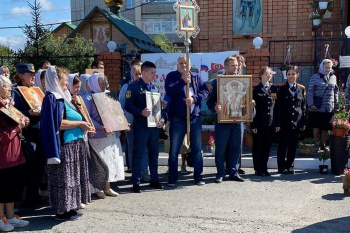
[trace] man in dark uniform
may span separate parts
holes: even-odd
[[[203,164],[203,160],[201,151],[202,141],[201,132],[202,134],[202,127],[200,113],[201,105],[201,101],[207,99],[209,92],[206,85],[198,74],[190,72],[186,67],[186,56],[180,56],[177,61],[177,71],[173,71],[168,74],[166,78],[165,85],[166,95],[169,96],[168,111],[168,116],[170,123],[169,133],[170,139],[169,162],[168,160],[169,171],[168,186],[174,187],[178,178],[178,157],[186,132],[187,121],[186,117],[187,107],[190,107],[190,145],[194,168],[194,180],[197,185],[203,185],[206,183],[202,180]],[[189,94],[189,98],[186,98],[186,84],[190,82]]]
[[[150,183],[150,187],[157,189],[163,189],[163,186],[159,183],[158,170],[159,140],[159,128],[163,127],[164,122],[163,118],[157,123],[157,127],[147,127],[147,118],[151,113],[151,109],[147,108],[146,103],[146,91],[150,91],[155,90],[151,82],[153,81],[156,75],[156,67],[154,63],[147,61],[141,65],[141,69],[142,77],[137,81],[130,84],[126,93],[125,109],[134,116],[133,126],[134,128],[134,147],[132,165],[132,175],[133,191],[137,193],[141,193],[140,185],[141,175],[142,160],[148,149],[148,155],[151,179]]]
[[[252,151],[255,174],[259,176],[271,176],[267,169],[267,164],[269,157],[271,144],[271,140],[272,134],[275,128],[275,124],[274,109],[275,103],[277,96],[277,87],[270,82],[273,72],[270,67],[265,67],[260,70],[259,74],[261,81],[258,85],[254,87],[253,92],[253,98],[256,104],[256,114],[251,125],[252,130],[253,134],[253,146]]]
[[[305,87],[297,83],[296,81],[299,75],[299,70],[297,66],[292,66],[287,72],[287,82],[282,84],[278,87],[276,117],[276,126],[280,127],[279,142],[277,153],[277,158],[278,172],[284,174],[294,174],[294,162],[298,138],[301,131],[305,129],[306,122],[305,121],[306,103],[305,96],[306,94]],[[285,159],[287,155],[287,160]]]

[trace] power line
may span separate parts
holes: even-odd
[[[58,23],[43,24],[40,26],[50,26],[59,25],[63,23],[69,23],[83,21],[85,18],[81,19],[73,20],[70,21],[66,21]],[[147,5],[156,1],[157,0],[150,0],[149,2],[142,4],[142,3],[138,6],[136,6],[133,8],[126,9],[122,11],[120,11],[121,13],[124,12],[132,10],[142,6]],[[10,26],[8,27],[0,27],[0,30],[9,29],[21,29],[27,26]],[[102,18],[105,16],[100,16],[98,17],[94,17],[97,18]],[[36,26],[29,26],[31,28]]]

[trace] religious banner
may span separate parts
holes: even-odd
[[[217,89],[218,105],[221,105],[221,111],[218,115],[218,122],[221,123],[252,122],[253,120],[253,109],[251,105],[252,97],[252,75],[218,75],[217,80]]]
[[[224,60],[228,57],[239,53],[239,51],[225,51],[227,52],[207,53],[190,53],[191,66],[190,70],[195,73],[199,73],[202,78],[203,82],[210,82],[215,79],[218,74],[224,74]],[[171,71],[177,70],[177,59],[183,54],[175,53],[155,53],[151,54],[141,54],[141,61],[150,61],[154,63],[157,67],[157,76],[156,80],[152,83],[158,87],[160,93],[163,95],[166,93],[164,87],[166,76]]]

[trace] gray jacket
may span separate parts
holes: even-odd
[[[307,95],[307,105],[310,107],[314,105],[314,96],[323,97],[322,103],[321,107],[316,110],[311,110],[309,111],[322,112],[333,112],[338,109],[339,109],[338,98],[338,93],[339,89],[337,85],[337,82],[336,77],[334,74],[330,74],[330,77],[327,83],[324,75],[322,74],[316,73],[312,75],[312,76],[309,83]]]

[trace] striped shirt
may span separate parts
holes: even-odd
[[[321,107],[316,110],[311,110],[310,108],[310,111],[321,112],[334,112],[334,110],[339,108],[338,101],[338,93],[339,89],[337,85],[336,75],[330,74],[330,77],[328,83],[323,75],[318,73],[316,73],[312,75],[312,76],[309,83],[307,95],[307,105],[310,107],[314,105],[314,96],[323,97],[322,103]]]

